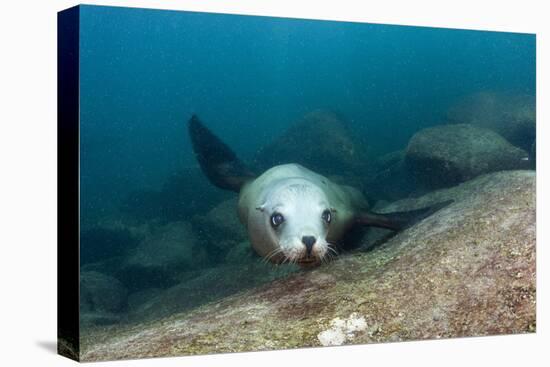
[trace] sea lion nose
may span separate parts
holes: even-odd
[[[316,241],[316,238],[312,236],[303,236],[302,239],[302,241],[306,247],[307,255],[310,256],[312,248]]]

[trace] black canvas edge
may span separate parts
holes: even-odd
[[[79,209],[79,45],[80,7],[76,6],[62,11],[57,14],[57,89],[57,110],[58,114],[57,129],[57,162],[58,166],[57,203],[58,207],[57,220],[57,309],[58,341],[57,350],[59,354],[74,360],[80,360],[79,299],[79,224],[80,220]]]

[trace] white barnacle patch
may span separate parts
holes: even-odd
[[[342,330],[337,328],[331,328],[318,334],[317,338],[323,346],[333,346],[342,345],[346,341],[346,337]]]
[[[331,327],[328,329],[319,333],[317,337],[322,346],[335,346],[344,344],[347,341],[351,340],[355,337],[357,332],[364,331],[367,327],[366,319],[356,313],[352,313],[347,319],[335,318],[330,323]]]

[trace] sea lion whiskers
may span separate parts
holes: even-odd
[[[322,261],[327,263],[333,260],[337,254],[336,250],[330,245],[333,245],[327,242],[327,249],[330,251],[326,251],[323,255],[321,259]]]
[[[338,253],[334,247],[337,245],[327,242],[328,243],[327,248],[329,251],[328,250],[325,254],[325,256],[330,256],[334,257],[338,255]],[[330,251],[332,252],[329,252]]]
[[[267,264],[271,259],[272,258],[278,254],[283,252],[281,248],[276,248],[267,254],[261,261]]]

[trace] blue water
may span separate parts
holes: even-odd
[[[156,192],[162,189],[172,176],[194,172],[193,185],[204,185],[203,201],[217,201],[231,196],[212,188],[198,172],[186,128],[187,121],[194,112],[245,161],[307,113],[316,109],[336,110],[351,124],[354,135],[365,141],[370,155],[375,157],[404,147],[411,136],[419,129],[441,123],[449,106],[462,96],[484,90],[497,90],[535,94],[535,35],[339,22],[89,6],[81,6],[81,90],[81,215],[84,229],[112,219],[131,193],[138,191]],[[144,221],[157,219],[153,209],[140,202],[133,210],[141,213]],[[190,198],[183,195],[173,199],[172,216]],[[200,215],[207,210],[196,203]]]
[[[387,152],[403,146],[414,132],[420,128],[438,123],[451,102],[458,96],[483,89],[509,89],[533,93],[535,88],[535,35],[338,22],[88,6],[83,6],[81,14],[81,93],[82,191],[88,190],[93,197],[118,198],[115,192],[143,187],[159,187],[169,175],[195,164],[184,124],[192,113],[197,113],[245,159],[307,112],[318,107],[342,111],[375,152]]]

